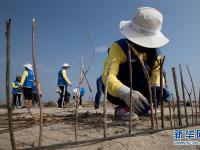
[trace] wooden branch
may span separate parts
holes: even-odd
[[[150,106],[151,116],[151,129],[155,128],[154,127],[154,124],[153,111],[152,96],[152,94],[150,82],[149,75],[146,69],[145,68],[143,61],[144,60],[141,60],[137,53],[137,51],[133,48],[135,47],[131,46],[128,42],[129,47],[131,48],[135,55],[138,59],[140,62],[143,72],[147,82],[148,91],[149,95]]]
[[[177,104],[177,112],[178,116],[179,126],[182,126],[181,111],[180,106],[181,108],[180,104],[180,100],[178,88],[177,80],[175,68],[173,66],[172,70],[174,82],[175,92],[176,90]]]
[[[174,127],[177,126],[178,126],[177,117],[175,111],[175,102],[173,94],[171,94],[172,102],[173,116],[174,123]]]
[[[15,139],[13,131],[12,116],[11,100],[10,97],[10,33],[11,19],[7,19],[9,20],[6,20],[6,92],[7,106],[8,120],[8,124],[10,136],[11,144],[13,150],[17,150],[16,149]]]
[[[157,110],[157,97],[156,90],[156,86],[153,86],[153,92],[154,90],[153,94],[154,93],[155,107],[155,115],[156,125],[157,130],[158,128],[158,123]]]
[[[128,43],[127,41],[128,47],[128,55],[129,69],[129,76],[130,80],[129,78],[130,82],[130,109],[129,124],[129,134],[131,134],[132,130],[132,112],[133,108],[132,107],[132,71],[131,56],[131,49],[129,44]]]
[[[194,120],[194,115],[192,103],[191,94],[188,90],[184,82],[184,87],[188,95],[190,104],[191,104],[191,108],[192,116],[192,125],[194,122],[193,123]]]
[[[160,61],[160,97],[161,111],[161,118],[162,122],[161,120],[161,125],[163,129],[165,128],[164,117],[164,113],[163,98],[163,65],[165,60],[165,56],[162,61],[161,59]]]
[[[43,114],[42,101],[40,95],[39,91],[40,93],[40,91],[38,79],[37,66],[36,62],[35,49],[35,20],[33,17],[32,22],[32,60],[33,64],[34,72],[36,83],[37,90],[37,94],[39,102],[40,112],[40,124],[39,135],[38,146],[39,148],[42,144],[43,128]]]
[[[193,79],[189,68],[188,65],[186,65],[190,78],[192,85],[193,92],[195,104],[195,111],[196,117],[195,115],[196,122],[197,124],[197,103],[196,92],[195,91]]]
[[[113,62],[114,64],[115,59],[113,59],[110,63],[108,67],[107,73],[106,76],[104,93],[103,106],[103,115],[104,113],[103,118],[104,116],[103,120],[103,124],[104,136],[102,137],[106,138],[107,136],[107,122],[106,124],[107,118],[107,113],[106,106],[107,96],[108,84],[110,71],[112,67]]]
[[[184,85],[184,81],[183,77],[181,64],[179,64],[180,75],[181,79],[181,84],[182,88],[183,100],[184,105],[185,115],[186,119],[185,117],[186,121],[187,126],[189,124],[188,120],[187,109],[186,105],[185,92]]]

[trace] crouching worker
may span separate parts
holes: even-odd
[[[67,90],[68,85],[71,86],[72,86],[71,82],[68,77],[67,74],[67,69],[69,69],[69,65],[66,63],[64,63],[61,70],[58,73],[58,85],[60,89],[60,97],[58,101],[58,104],[59,108],[63,108],[64,104],[64,100],[67,103],[69,103],[70,98],[70,94]]]
[[[159,62],[163,57],[158,49],[168,43],[169,40],[161,33],[161,30],[163,18],[162,14],[157,10],[153,8],[147,7],[142,7],[137,10],[137,12],[132,21],[120,21],[120,32],[126,37],[123,39],[121,39],[113,43],[109,50],[108,55],[105,61],[104,66],[104,70],[102,76],[103,85],[105,85],[105,81],[107,73],[108,67],[112,60],[115,59],[115,61],[112,66],[108,80],[108,100],[113,104],[118,105],[115,109],[115,116],[120,119],[125,120],[129,120],[130,108],[130,77],[129,73],[128,50],[128,42],[137,52],[137,53],[144,64],[145,68],[148,73],[150,77],[150,81],[151,85],[156,85],[159,91],[160,79],[160,66]],[[133,50],[131,50],[132,79],[132,99],[133,117],[139,115],[147,115],[150,109],[148,97],[149,98],[147,83],[140,63]],[[166,88],[165,90],[163,90],[165,96],[164,100],[167,101],[169,100],[169,93]],[[159,92],[156,93],[159,94]]]
[[[35,107],[37,107],[39,102],[39,96],[42,97],[42,93],[40,88],[40,84],[38,82],[39,86],[39,95],[38,97],[38,92],[36,84],[36,80],[34,80],[34,85],[32,89],[32,105]]]
[[[22,88],[21,90],[19,83],[20,85],[21,77],[22,76],[16,76],[16,80],[12,82],[12,89],[13,101],[13,105],[18,108],[21,108],[21,100]]]
[[[82,98],[85,94],[85,89],[82,87],[81,86],[78,92],[78,88],[73,89],[73,98],[75,101],[77,95],[78,98],[79,96],[79,108],[82,108]]]

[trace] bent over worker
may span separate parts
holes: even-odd
[[[112,66],[108,80],[108,100],[112,103],[116,105],[115,112],[116,117],[123,120],[128,120],[130,112],[130,77],[129,73],[128,50],[128,42],[132,48],[134,48],[138,56],[139,54],[139,59],[136,55],[133,50],[131,50],[132,82],[132,106],[134,114],[133,117],[135,114],[142,115],[147,115],[150,108],[148,99],[149,97],[147,82],[140,62],[140,58],[144,64],[145,68],[148,73],[150,77],[150,81],[151,85],[155,85],[159,91],[160,79],[160,66],[159,62],[164,58],[158,48],[162,47],[170,41],[162,34],[161,30],[163,20],[163,16],[157,9],[149,7],[140,7],[137,11],[132,21],[120,21],[120,31],[126,38],[115,41],[111,46],[107,57],[104,64],[104,68],[102,76],[103,85],[105,85],[105,81],[109,65],[114,58],[115,60]],[[164,92],[164,100],[167,101],[169,100],[169,93],[166,88],[163,92]]]
[[[59,108],[62,108],[64,104],[64,100],[67,104],[68,103],[70,98],[70,94],[67,90],[68,85],[71,86],[72,86],[71,82],[68,77],[67,74],[67,69],[69,69],[69,67],[68,63],[64,63],[61,69],[58,73],[58,85],[60,89],[61,93],[60,92],[60,97],[58,101],[58,104]]]
[[[28,109],[29,108],[32,106],[32,89],[34,85],[34,73],[32,67],[32,65],[30,64],[26,64],[25,66],[24,64],[25,70],[23,73],[22,78],[20,84],[20,85],[23,89],[23,93],[25,101],[25,105]]]
[[[13,102],[14,106],[18,108],[21,108],[21,99],[22,89],[20,87],[21,76],[16,76],[15,82],[14,80],[12,83],[12,88]]]

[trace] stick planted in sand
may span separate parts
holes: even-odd
[[[177,81],[176,72],[175,68],[173,66],[172,70],[174,82],[175,92],[176,90],[177,104],[177,112],[178,116],[179,126],[182,126],[181,114],[181,110],[180,106],[181,108],[180,103],[180,99],[179,94]]]
[[[10,33],[11,19],[7,19],[9,20],[6,20],[6,34],[5,32],[6,36],[6,95],[7,103],[8,119],[8,124],[10,136],[11,145],[13,150],[17,150],[16,149],[15,139],[13,131],[12,116],[11,100],[10,97]]]
[[[159,99],[161,106],[161,124],[163,130],[165,126],[163,125],[165,125],[164,120],[164,112],[163,97],[163,66],[165,59],[165,58],[164,56],[162,60],[160,60],[160,64],[159,62],[160,66],[160,101]]]

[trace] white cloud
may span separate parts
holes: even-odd
[[[96,52],[98,53],[102,53],[107,52],[108,48],[107,46],[99,46],[95,47]]]

